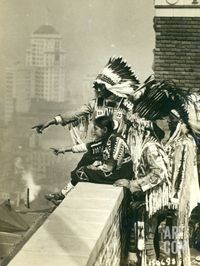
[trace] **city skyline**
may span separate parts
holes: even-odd
[[[122,3],[115,0],[108,2],[95,0],[81,1],[77,2],[60,0],[56,2],[43,0],[44,1],[20,0],[20,4],[15,1],[12,0],[8,1],[1,1],[0,6],[2,14],[0,20],[1,24],[0,28],[1,48],[0,63],[1,77],[5,68],[11,66],[16,62],[25,62],[25,51],[28,46],[31,34],[40,26],[46,23],[53,26],[60,33],[63,38],[63,47],[66,52],[66,59],[68,76],[67,85],[77,91],[81,88],[82,80],[89,74],[97,75],[106,63],[109,57],[115,55],[117,56],[122,55],[135,70],[137,75],[143,80],[152,72],[151,68],[152,64],[154,42],[153,21],[153,1],[149,1],[145,0],[140,2],[127,0]]]
[[[33,73],[34,71],[34,85],[33,98],[38,99],[42,99],[48,101],[61,102],[65,101],[65,55],[65,51],[62,47],[62,39],[58,31],[53,27],[49,25],[41,25],[37,30],[33,32],[30,42],[29,47],[26,51],[26,66],[30,68]]]

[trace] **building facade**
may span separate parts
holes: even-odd
[[[31,35],[30,46],[26,53],[26,65],[20,65],[19,63],[6,69],[5,73],[4,108],[4,121],[6,125],[13,120],[13,115],[16,113],[28,113],[30,110],[31,103],[33,99],[38,100],[43,100],[47,102],[55,102],[59,103],[65,101],[65,53],[62,47],[62,39],[59,33],[50,25],[42,25]]]
[[[35,88],[33,97],[37,99],[43,99],[47,101],[59,102],[63,102],[65,99],[64,91],[65,89],[65,52],[62,48],[62,40],[61,36],[52,26],[48,25],[42,25],[32,34],[31,39],[30,47],[26,53],[26,66],[31,67],[35,74]]]
[[[154,54],[154,68],[156,79],[171,79],[180,87],[194,91],[200,91],[200,52],[200,0],[155,0],[155,12],[154,25],[156,36],[156,40]]]
[[[32,72],[30,68],[22,66],[15,66],[6,69],[5,78],[5,91],[4,96],[5,94],[4,109],[4,120],[5,124],[7,124],[12,121],[15,112],[20,113],[27,113],[29,110],[31,102],[31,98],[33,93],[34,87],[34,73]]]

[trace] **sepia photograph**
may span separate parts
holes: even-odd
[[[200,266],[200,0],[0,0],[0,144],[0,266],[166,266]]]

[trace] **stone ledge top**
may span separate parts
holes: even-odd
[[[200,1],[198,0],[154,0],[154,4],[156,8],[162,8],[166,7],[173,8],[178,8],[182,7],[189,8],[200,8]]]
[[[200,0],[154,0],[155,10],[155,16],[158,17],[200,17]]]
[[[88,260],[97,255],[116,214],[123,198],[123,189],[115,187],[111,185],[106,185],[87,183],[79,183],[67,196],[63,201],[46,220],[8,265],[13,266],[24,266],[28,265],[33,266],[39,266],[43,265],[54,266],[56,265],[63,266],[67,265],[72,266],[83,266],[87,265]]]

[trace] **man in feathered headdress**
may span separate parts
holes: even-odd
[[[60,125],[65,126],[65,125],[74,123],[79,124],[83,121],[87,121],[103,115],[111,115],[115,123],[115,128],[119,133],[126,134],[126,112],[132,110],[133,105],[128,99],[129,96],[133,94],[134,90],[138,87],[139,81],[137,77],[131,69],[124,60],[120,57],[111,57],[101,73],[96,78],[93,83],[93,87],[95,90],[96,97],[83,106],[77,111],[71,114],[67,113],[60,115],[55,116],[53,119],[45,123],[42,123],[33,127],[33,129],[36,129],[37,133],[42,133],[44,129],[52,125]]]
[[[190,110],[188,115],[189,119],[185,122],[183,120],[181,115],[175,110],[173,110],[168,118],[169,129],[171,133],[170,137],[165,146],[170,159],[171,177],[172,186],[171,187],[171,206],[177,220],[173,221],[178,230],[181,228],[182,233],[175,236],[178,249],[176,254],[176,258],[180,263],[180,265],[191,266],[189,244],[189,219],[191,212],[197,205],[200,201],[200,192],[197,167],[197,143],[195,139],[195,134],[199,133],[198,128],[198,124],[194,117]],[[188,110],[193,108],[190,103]],[[193,117],[192,121],[190,117]]]
[[[169,197],[169,191],[170,183],[168,179],[168,158],[155,133],[152,122],[148,121],[143,118],[139,118],[137,114],[133,114],[131,120],[132,124],[129,131],[128,143],[131,150],[132,157],[134,168],[134,178],[130,181],[123,179],[116,181],[115,185],[127,187],[131,191],[133,200],[131,206],[134,208],[132,221],[134,222],[133,227],[135,230],[133,237],[131,240],[132,242],[134,237],[137,241],[134,247],[129,246],[129,258],[130,265],[149,265],[155,261],[156,261],[158,255],[154,247],[155,235],[156,229],[157,231],[158,219],[157,214],[168,205]],[[146,264],[146,259],[149,264]]]
[[[81,141],[77,133],[74,129],[74,123],[80,125],[84,121],[86,127],[87,129],[87,124],[90,120],[94,121],[97,117],[104,116],[109,116],[113,118],[114,124],[114,130],[121,135],[126,138],[128,130],[127,113],[131,111],[133,107],[133,103],[128,100],[129,96],[133,94],[134,90],[138,87],[139,83],[138,79],[134,73],[124,60],[120,57],[114,58],[110,58],[108,62],[101,73],[97,77],[94,81],[93,86],[95,90],[95,98],[90,101],[82,107],[76,112],[72,114],[66,113],[67,114],[58,115],[53,119],[45,123],[34,126],[33,129],[36,129],[37,133],[42,133],[44,129],[52,125],[60,125],[64,126],[68,124],[70,125],[72,138],[74,145]],[[79,166],[86,165],[91,159],[89,154],[85,153],[79,163]],[[98,141],[98,146],[96,145],[95,149],[101,151],[102,149],[102,143]],[[54,151],[59,152],[56,148]],[[83,150],[78,150],[84,152],[84,148]]]
[[[138,112],[139,116],[149,120],[154,121],[158,119],[162,119],[167,116],[169,117],[169,128],[171,132],[171,135],[165,147],[168,152],[171,164],[170,171],[171,169],[170,180],[170,198],[172,206],[176,211],[177,219],[176,225],[178,228],[183,227],[182,238],[179,233],[177,236],[178,249],[182,243],[183,248],[176,258],[186,266],[190,266],[189,249],[189,235],[188,228],[189,216],[192,208],[196,206],[200,196],[197,171],[197,155],[196,151],[199,144],[200,123],[199,110],[199,96],[178,88],[174,82],[170,80],[157,81],[149,79],[146,83],[137,89],[136,92],[142,89],[143,90],[139,98],[134,103],[134,112]],[[133,188],[137,188],[135,182],[131,181]],[[171,209],[170,201],[169,206]]]

